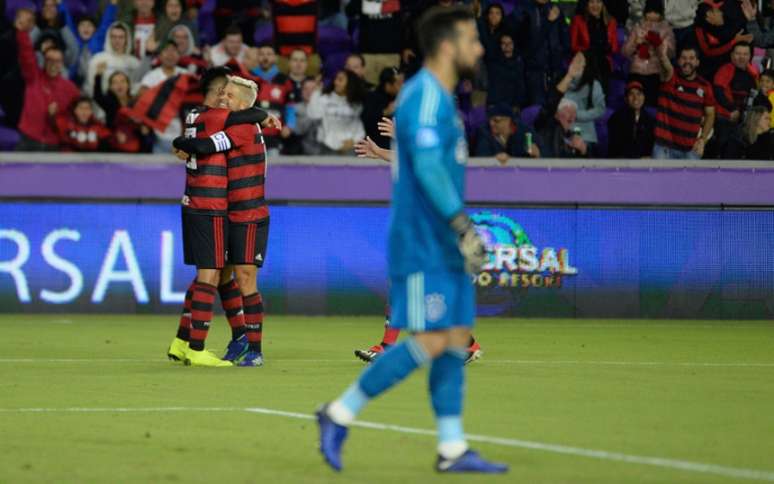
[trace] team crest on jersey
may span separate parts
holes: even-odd
[[[437,322],[445,316],[447,311],[447,307],[444,295],[437,293],[427,294],[425,298],[426,318],[428,322]]]
[[[704,97],[704,90],[702,88],[698,88],[696,92],[699,97]]]
[[[468,156],[468,147],[467,143],[464,138],[465,137],[460,137],[458,140],[455,151],[455,156],[457,163],[462,165],[466,164]]]

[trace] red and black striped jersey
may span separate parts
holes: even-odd
[[[730,118],[732,111],[744,112],[747,99],[750,94],[751,90],[756,88],[759,75],[757,69],[751,64],[745,69],[739,69],[731,63],[728,63],[719,69],[715,76],[714,81],[715,95],[717,106],[718,116],[725,119]]]
[[[223,152],[206,155],[200,155],[192,154],[186,164],[186,182],[184,204],[186,209],[200,213],[223,215],[228,212],[228,201],[227,197],[228,177],[226,156]],[[184,134],[186,138],[205,138],[210,137],[223,130],[230,112],[225,109],[211,109],[204,106],[191,111],[186,118]]]
[[[705,108],[715,106],[715,99],[713,93],[713,86],[708,82],[699,76],[690,81],[675,73],[670,80],[661,84],[656,120],[655,137],[656,143],[669,148],[685,151],[690,151],[695,143],[700,132],[705,114]]]
[[[227,128],[223,137],[219,140],[213,138],[219,150],[225,147],[229,149],[227,153],[228,179],[228,214],[230,222],[241,223],[257,222],[268,218],[269,212],[265,199],[264,185],[266,173],[266,148],[260,127],[256,125],[240,124]]]

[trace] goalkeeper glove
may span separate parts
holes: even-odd
[[[484,243],[475,230],[474,224],[465,212],[460,212],[453,217],[450,223],[451,227],[459,235],[458,247],[465,260],[465,271],[471,274],[478,274],[486,261],[486,252]]]

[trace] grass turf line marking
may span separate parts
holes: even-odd
[[[567,455],[658,467],[744,479],[774,482],[774,472],[752,469],[733,467],[667,458],[647,456],[641,456],[622,453],[517,439],[471,434],[465,436],[470,441],[503,446],[528,449]],[[202,411],[200,412],[244,412],[306,420],[315,420],[315,415],[257,407],[240,408],[236,407],[151,407],[139,408],[121,407],[111,408],[103,407],[92,408],[70,407],[66,408],[0,408],[0,413],[137,413]],[[436,431],[375,422],[355,421],[350,426],[424,436],[437,436]]]
[[[618,366],[653,367],[660,366],[691,367],[705,367],[774,368],[774,362],[672,362],[650,361],[608,361],[586,360],[507,360],[483,359],[480,363],[487,364],[520,365],[563,365]],[[168,360],[161,358],[150,358],[144,359],[136,358],[51,358],[0,358],[0,364],[5,363],[156,363],[171,364]],[[310,359],[274,358],[270,361],[284,363],[332,363],[363,364],[354,358],[338,359]]]

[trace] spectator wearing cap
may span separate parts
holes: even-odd
[[[20,151],[49,151],[57,148],[59,139],[56,129],[55,121],[57,114],[68,109],[71,104],[80,94],[76,85],[62,76],[64,65],[64,54],[58,47],[50,47],[44,54],[44,68],[38,67],[29,34],[32,24],[17,16],[15,23],[18,51],[18,63],[25,82],[24,103],[20,122],[18,127],[22,137],[16,149]]]
[[[645,101],[648,106],[655,106],[657,101],[660,79],[660,66],[655,50],[663,43],[667,43],[667,55],[673,60],[675,53],[675,40],[672,28],[664,18],[664,11],[663,0],[647,0],[644,9],[642,19],[633,27],[622,48],[622,53],[631,60],[629,80],[638,82],[644,87]]]
[[[117,0],[111,0],[104,10],[98,24],[94,17],[86,15],[74,20],[65,0],[59,3],[60,10],[64,16],[66,24],[74,36],[78,45],[78,56],[76,61],[69,71],[69,78],[80,85],[87,76],[89,63],[92,57],[104,49],[105,40],[109,27],[115,20],[117,12]]]
[[[576,158],[588,156],[589,152],[588,146],[581,136],[581,132],[575,125],[578,108],[577,103],[565,96],[573,80],[582,76],[585,65],[581,56],[576,55],[571,62],[566,74],[550,93],[546,102],[538,115],[534,125],[541,156],[545,158]]]
[[[664,0],[664,7],[663,16],[673,29],[675,40],[675,49],[680,48],[690,39],[694,36],[694,22],[698,5],[704,0]],[[629,31],[642,19],[645,6],[648,0],[628,0],[629,6],[629,20],[627,26]]]
[[[504,104],[512,108],[525,106],[526,102],[525,75],[524,63],[521,57],[516,53],[513,36],[509,33],[504,33],[499,37],[498,48],[498,53],[491,53],[486,64],[488,81],[488,89],[487,102],[492,105]]]
[[[522,52],[525,66],[526,105],[544,105],[552,88],[564,75],[564,63],[570,51],[570,44],[566,20],[559,7],[548,0],[526,0],[519,3],[509,18],[515,37],[514,39]]]
[[[222,41],[211,48],[209,52],[210,61],[213,66],[223,66],[233,60],[240,63],[244,62],[245,55],[249,47],[243,43],[243,38],[242,31],[237,25],[232,25],[225,30],[225,34]]]
[[[396,67],[382,69],[380,74],[379,85],[366,96],[361,117],[367,135],[380,146],[388,146],[390,143],[390,139],[380,134],[377,124],[383,117],[392,117],[395,111],[397,95],[402,87],[404,80],[404,76]]]
[[[713,158],[722,157],[725,150],[724,146],[742,120],[749,99],[758,84],[759,73],[756,67],[751,63],[752,57],[752,45],[745,43],[737,43],[731,52],[731,61],[723,65],[717,72],[714,78],[713,84],[716,103],[716,112],[715,133],[707,156]]]
[[[609,144],[608,153],[609,158],[625,158],[634,159],[651,157],[653,151],[655,122],[654,118],[643,109],[645,101],[645,93],[644,86],[638,81],[631,81],[626,85],[625,98],[625,105],[615,112],[608,121]]]
[[[514,121],[513,112],[509,106],[500,104],[490,107],[488,111],[488,126],[483,126],[477,131],[474,156],[483,157],[495,157],[501,164],[505,164],[510,157],[540,157],[540,151],[533,141],[534,134],[523,123]]]

